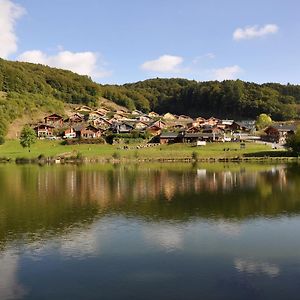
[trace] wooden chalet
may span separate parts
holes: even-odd
[[[158,118],[161,116],[157,113],[152,111],[153,112],[148,113],[148,116],[151,118]]]
[[[68,123],[80,123],[84,122],[84,115],[83,115],[79,113],[76,113],[72,115],[63,122]]]
[[[87,127],[80,130],[80,138],[85,139],[93,139],[100,138],[101,136],[101,130],[91,125],[87,126]]]
[[[50,137],[54,136],[54,131],[55,127],[53,125],[45,124],[39,124],[35,126],[34,129],[37,135],[37,137],[41,138]]]
[[[170,113],[166,113],[163,115],[163,119],[168,120],[175,120],[178,118],[176,116]]]
[[[268,126],[265,130],[264,129],[265,135],[261,138],[266,141],[278,143],[283,144],[286,142],[287,137],[288,137],[296,132],[297,128],[298,127],[294,124],[276,124]]]
[[[62,126],[64,122],[63,117],[57,114],[51,114],[53,115],[46,116],[44,119],[45,124],[49,125],[58,126]]]
[[[182,133],[174,132],[164,132],[160,134],[159,138],[160,144],[166,144],[177,143],[182,141]]]
[[[63,138],[66,139],[71,139],[76,138],[77,135],[75,129],[72,127],[69,128],[64,131],[64,133]]]
[[[92,108],[91,108],[87,106],[79,106],[81,107],[77,107],[75,110],[75,111],[80,112],[88,112],[92,111]]]
[[[98,117],[98,118],[92,121],[93,126],[100,128],[109,128],[112,124],[112,123],[103,117]]]
[[[156,125],[153,124],[151,125],[146,129],[148,133],[149,133],[154,136],[160,135],[162,130],[162,128]]]

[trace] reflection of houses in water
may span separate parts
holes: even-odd
[[[17,197],[25,184],[27,190],[31,190],[27,195],[37,193],[40,201],[45,201],[51,199],[80,203],[97,203],[101,206],[106,206],[112,203],[122,203],[126,200],[131,199],[134,201],[164,198],[170,201],[177,195],[183,194],[207,192],[229,192],[235,189],[258,189],[260,185],[264,189],[268,186],[270,190],[280,187],[283,190],[290,183],[287,178],[287,170],[283,167],[277,167],[271,171],[246,171],[243,169],[232,171],[225,169],[221,171],[210,171],[206,169],[179,171],[175,171],[166,169],[158,170],[144,167],[140,168],[137,166],[109,168],[105,170],[90,167],[86,168],[71,166],[62,166],[50,168],[36,168],[30,172],[19,168],[14,174],[14,184],[5,184],[6,191]],[[27,197],[25,193],[23,197]]]

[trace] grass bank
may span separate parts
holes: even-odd
[[[159,145],[154,147],[150,147],[138,149],[135,145],[130,145],[129,149],[125,149],[121,146],[117,145],[61,145],[61,141],[52,141],[40,140],[32,147],[30,153],[28,150],[21,147],[18,140],[8,140],[5,144],[0,146],[0,158],[6,158],[12,160],[19,158],[33,159],[41,155],[47,158],[70,157],[76,157],[85,158],[88,160],[136,160],[140,161],[155,160],[175,161],[186,160],[207,160],[211,159],[215,160],[240,159],[250,160],[256,158],[262,159],[278,157],[284,157],[288,156],[288,152],[281,150],[274,150],[268,145],[253,143],[247,143],[244,149],[241,148],[239,143],[210,143],[203,147],[194,147],[188,144]]]

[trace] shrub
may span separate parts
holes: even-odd
[[[4,144],[5,142],[5,138],[2,136],[0,136],[0,145]]]
[[[121,157],[120,153],[116,152],[115,151],[112,155],[113,158],[116,159],[120,159]]]
[[[194,151],[193,153],[192,151],[192,159],[196,161],[198,160],[198,153]]]

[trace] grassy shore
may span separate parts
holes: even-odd
[[[117,145],[61,145],[61,141],[52,141],[40,140],[32,147],[30,153],[28,150],[21,147],[18,140],[8,140],[5,144],[0,146],[0,157],[14,160],[18,158],[35,158],[41,155],[54,158],[59,157],[74,157],[78,156],[90,159],[99,159],[106,160],[114,158],[124,160],[181,160],[194,158],[203,159],[227,159],[247,157],[267,157],[286,156],[284,151],[274,150],[268,145],[253,143],[246,143],[246,148],[242,150],[239,143],[210,143],[203,147],[194,147],[188,144],[159,145],[157,146],[138,149],[134,145],[130,145],[128,149],[120,149],[124,147]]]

